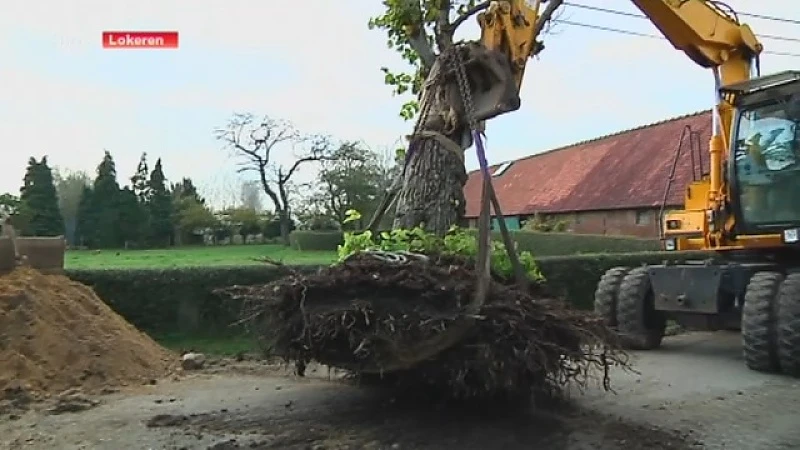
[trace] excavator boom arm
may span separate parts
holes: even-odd
[[[706,68],[722,67],[734,60],[749,62],[761,53],[763,47],[748,25],[739,23],[736,13],[721,2],[709,0],[632,0],[635,6],[659,29],[666,39],[670,41],[675,48],[682,51],[697,64]],[[750,73],[745,73],[740,78],[748,78]],[[729,80],[736,82],[741,80]]]

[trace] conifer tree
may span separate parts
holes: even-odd
[[[47,162],[47,157],[43,156],[39,162],[31,156],[24,178],[23,185],[20,190],[20,218],[18,226],[21,235],[32,236],[55,236],[64,235],[65,230],[64,223],[58,204],[58,197],[51,170]]]

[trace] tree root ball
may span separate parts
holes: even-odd
[[[223,290],[226,294],[244,301],[246,318],[269,353],[302,366],[311,361],[373,377],[379,375],[395,384],[439,393],[455,399],[483,398],[519,394],[560,394],[570,384],[584,385],[598,373],[605,388],[609,388],[608,369],[613,365],[626,365],[626,356],[610,331],[594,313],[573,309],[564,302],[547,296],[541,286],[535,284],[527,292],[494,276],[485,302],[476,315],[466,311],[476,291],[478,276],[472,263],[464,259],[441,255],[396,255],[392,258],[366,251],[311,275],[292,274],[269,284],[252,286],[235,286]]]

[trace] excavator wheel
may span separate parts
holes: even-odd
[[[660,346],[665,333],[666,325],[666,317],[663,312],[655,310],[654,301],[654,296],[647,267],[639,267],[631,270],[623,277],[619,291],[616,315],[617,319],[617,326],[623,346],[632,350],[651,350]]]
[[[777,351],[779,363],[782,371],[789,376],[800,377],[800,272],[787,275],[780,287],[777,300]]]
[[[780,272],[764,271],[755,273],[751,278],[747,286],[742,314],[742,336],[743,354],[747,367],[753,370],[761,372],[777,372],[780,368],[777,352],[776,317],[777,296],[784,277]]]
[[[630,268],[626,267],[615,267],[606,271],[598,283],[594,298],[594,310],[605,322],[609,327],[617,327],[617,309],[618,297],[620,286],[625,275],[629,272]]]

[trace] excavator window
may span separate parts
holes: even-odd
[[[735,152],[736,164],[736,172],[743,218],[747,226],[759,228],[788,224],[800,224],[800,201],[793,197],[800,191],[800,144],[798,126],[800,106],[800,97],[773,101],[741,111],[738,121]]]

